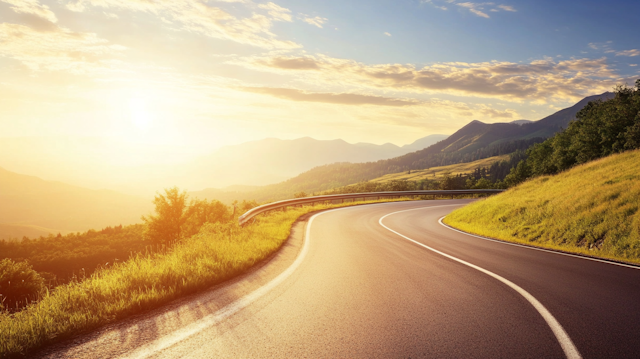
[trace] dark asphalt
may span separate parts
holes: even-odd
[[[552,331],[536,309],[515,290],[486,274],[430,251],[391,232],[379,224],[380,218],[392,212],[415,208],[424,208],[392,215],[382,220],[386,226],[421,243],[502,276],[530,293],[547,308],[563,327],[584,358],[640,358],[640,270],[484,240],[453,231],[439,224],[437,220],[468,200],[403,202],[361,206],[323,213],[315,218],[310,228],[309,250],[298,268],[286,280],[245,308],[215,325],[211,325],[167,348],[142,352],[140,357],[169,358],[522,358],[564,358],[564,353]],[[67,349],[61,353],[99,356],[107,352],[103,348],[117,346],[123,351],[166,341],[166,335],[133,340],[122,334],[123,339],[103,339],[100,345],[85,341],[83,349]],[[154,327],[176,314],[166,311],[161,319],[149,318]],[[287,263],[292,263],[298,247],[283,249],[292,253]],[[137,323],[119,331],[134,334]],[[286,266],[280,262],[277,272],[281,273]],[[235,285],[253,282],[251,278]]]
[[[448,358],[563,358],[564,353],[547,324],[529,302],[512,289],[487,275],[427,250],[396,235],[380,226],[379,219],[389,213],[410,208],[431,207],[388,216],[384,221],[385,225],[417,241],[491,271],[517,284],[538,299],[562,325],[584,358],[640,358],[640,270],[483,240],[452,231],[440,225],[437,220],[456,207],[438,207],[468,201],[425,201],[354,207],[321,215],[314,220],[311,230],[310,249],[302,265],[282,284],[247,308],[228,319],[152,356],[157,357],[246,358],[250,357],[299,358],[339,357]]]

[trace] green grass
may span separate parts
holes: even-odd
[[[130,260],[96,272],[91,277],[81,281],[62,285],[43,295],[39,301],[14,314],[0,311],[0,357],[7,357],[24,355],[39,347],[161,305],[179,297],[202,290],[241,274],[279,249],[289,236],[293,224],[301,215],[318,210],[368,203],[398,201],[389,199],[380,201],[352,202],[301,207],[259,216],[255,223],[242,227],[234,223],[220,224],[206,224],[198,234],[176,245],[171,251],[144,256],[140,255]]]
[[[640,263],[640,151],[631,151],[590,162],[554,176],[546,176],[535,178],[505,192],[474,203],[453,212],[443,220],[446,224],[464,231],[498,239],[634,263]]]
[[[396,173],[388,174],[371,180],[370,182],[380,182],[382,183],[394,180],[403,180],[418,181],[423,179],[436,180],[443,178],[446,173],[454,176],[460,174],[467,174],[472,172],[477,168],[486,167],[490,167],[493,163],[509,159],[509,155],[502,155],[483,159],[472,162],[449,165],[429,168],[430,169],[416,170],[407,171]]]

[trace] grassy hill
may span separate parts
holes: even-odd
[[[140,217],[152,211],[153,205],[150,200],[106,190],[91,190],[58,182],[46,181],[36,177],[14,173],[0,168],[0,222],[7,230],[11,227],[11,232],[1,238],[20,238],[24,235],[33,236],[35,227],[45,227],[40,229],[45,232],[51,229],[64,233],[97,229],[120,224],[126,225],[141,222]]]
[[[382,183],[394,180],[404,180],[417,181],[425,179],[436,180],[443,178],[446,173],[454,176],[460,174],[467,174],[474,171],[477,168],[488,167],[492,165],[493,163],[509,159],[509,155],[505,155],[501,156],[496,156],[475,161],[466,163],[455,164],[451,165],[434,167],[433,168],[388,174],[374,179],[370,182],[378,182]]]
[[[445,218],[444,223],[468,232],[499,239],[631,262],[640,263],[640,151],[636,150],[611,156],[581,165],[557,175],[537,177],[503,193],[477,202],[455,211]]]

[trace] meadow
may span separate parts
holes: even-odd
[[[370,180],[370,182],[379,182],[383,183],[396,180],[412,181],[427,180],[440,180],[447,176],[465,175],[471,173],[478,168],[483,168],[488,167],[497,162],[509,160],[510,155],[503,155],[501,156],[495,156],[471,162],[454,164],[450,165],[434,167],[425,169],[412,170],[403,172],[389,174]]]
[[[502,240],[633,263],[640,263],[640,150],[635,150],[613,155],[580,165],[555,175],[537,177],[512,188],[505,192],[476,202],[453,212],[443,220],[446,224],[467,232]]]

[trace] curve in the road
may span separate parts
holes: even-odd
[[[392,212],[380,218],[379,223],[382,227],[399,236],[433,252],[477,270],[498,280],[513,289],[525,298],[540,314],[549,326],[556,337],[564,352],[568,359],[581,359],[582,357],[571,339],[562,326],[550,312],[533,296],[528,292],[519,286],[503,277],[483,268],[450,255],[442,252],[417,241],[402,234],[384,225],[383,220],[384,219],[395,214],[411,211],[420,210],[434,207],[424,207]]]
[[[276,287],[290,276],[300,265],[304,259],[309,249],[310,235],[311,226],[315,218],[324,214],[342,210],[350,208],[346,207],[326,211],[315,214],[309,219],[304,238],[304,243],[302,248],[295,260],[286,270],[266,284],[252,292],[244,296],[222,308],[217,312],[206,317],[184,328],[144,346],[125,356],[121,357],[123,359],[143,359],[172,346],[199,332],[220,322],[248,306]]]

